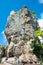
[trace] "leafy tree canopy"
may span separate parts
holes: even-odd
[[[39,30],[41,29],[39,27],[34,33],[34,37],[43,36],[43,31]]]

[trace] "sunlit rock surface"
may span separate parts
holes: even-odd
[[[17,12],[12,11],[10,12],[10,16],[8,16],[7,23],[5,30],[5,34],[7,35],[16,34],[16,33],[21,36],[21,35],[25,35],[25,33],[29,33],[27,34],[31,36],[29,37],[33,37],[33,35],[32,35],[34,31],[36,28],[37,23],[36,25],[36,23],[37,21],[35,17],[33,16],[32,15],[32,14],[28,9],[27,7],[24,7],[22,8]],[[33,19],[33,17],[34,17],[34,18]],[[31,35],[30,35],[30,34],[31,34]]]
[[[33,54],[33,48],[31,48],[32,41],[34,39],[34,35],[33,34],[36,29],[38,24],[37,24],[37,21],[36,18],[32,15],[31,11],[25,6],[18,11],[16,12],[15,11],[11,11],[9,16],[8,16],[8,18],[7,18],[7,24],[5,29],[5,34],[8,41],[8,48],[7,48],[7,60],[9,62],[8,60],[10,56],[11,55],[13,54],[14,57],[16,56],[16,61],[15,62],[17,65],[19,65],[19,63],[22,63],[21,65],[24,63],[25,64],[26,62],[30,62],[31,63],[31,62],[33,63],[33,62],[37,64],[38,60],[37,58],[36,55]],[[11,59],[10,59],[11,60]],[[10,62],[11,62],[11,61]],[[13,63],[13,62],[12,63]]]

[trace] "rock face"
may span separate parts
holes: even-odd
[[[36,18],[34,16],[32,16],[32,13],[28,10],[28,8],[25,6],[17,12],[11,11],[10,16],[9,15],[7,20],[8,21],[5,29],[5,34],[8,41],[8,49],[7,49],[7,61],[10,55],[12,55],[13,54],[14,57],[16,56],[18,60],[16,60],[18,64],[18,62],[24,62],[25,63],[25,62],[34,62],[34,63],[37,63],[38,60],[37,57],[33,54],[33,48],[31,48],[31,44],[33,39],[34,39],[33,33],[34,33],[35,30],[37,26],[36,25],[37,25],[37,21]],[[18,60],[20,60],[18,61]]]
[[[33,16],[32,15],[32,14],[28,9],[27,7],[24,7],[17,12],[11,11],[10,16],[9,15],[7,20],[8,22],[6,26],[5,33],[5,34],[7,38],[7,39],[11,38],[11,35],[15,34],[13,35],[19,37],[21,36],[21,39],[23,37],[27,37],[29,40],[29,36],[33,38],[33,35],[34,31],[36,28],[37,22],[36,24],[37,21],[35,17]],[[14,37],[14,38],[15,38],[16,37]]]

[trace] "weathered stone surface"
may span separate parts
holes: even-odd
[[[18,65],[18,63],[21,63],[22,64],[22,60],[23,62],[26,63],[26,62],[37,62],[38,60],[37,57],[33,54],[33,48],[31,48],[32,41],[34,37],[33,34],[36,28],[36,25],[37,25],[36,22],[37,22],[36,18],[34,16],[32,16],[31,12],[28,9],[27,7],[24,7],[17,12],[12,11],[10,14],[10,15],[7,20],[8,20],[8,22],[6,28],[5,28],[5,34],[8,41],[9,45],[8,45],[8,49],[7,49],[7,57],[8,57],[7,59],[7,61],[9,61],[9,62],[14,62],[17,63],[17,65]],[[16,56],[17,58],[16,61],[14,60],[13,61],[10,59],[10,61],[9,61],[9,53],[12,52],[12,54],[14,55],[14,57]],[[33,19],[33,17],[35,18]],[[14,59],[14,58],[13,59]],[[25,65],[25,64],[24,64]]]
[[[4,63],[6,58],[5,56],[4,59],[3,57],[1,63]]]
[[[24,36],[25,34],[26,31],[26,34],[28,30],[28,35],[30,35],[30,37],[34,37],[30,34],[33,34],[34,30],[34,29],[36,26],[36,19],[34,24],[34,21],[34,20],[29,10],[27,9],[29,8],[22,8],[21,10],[17,12],[17,13],[13,11],[11,12],[9,17],[8,18],[8,23],[5,30],[5,35],[6,33],[7,38],[12,34],[14,33],[15,35],[17,32],[17,36],[21,36],[20,35]],[[34,28],[33,26],[34,25]],[[24,31],[24,29],[25,29],[25,30]],[[8,35],[9,35],[9,36],[8,37]]]

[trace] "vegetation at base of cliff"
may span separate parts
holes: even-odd
[[[37,56],[40,62],[40,65],[42,65],[43,61],[43,42],[42,44],[34,40],[32,43],[33,46],[31,46],[35,49],[33,49],[33,53]]]
[[[43,37],[43,30],[42,30],[39,28],[37,28],[34,33],[34,39],[35,39],[32,43],[34,49],[33,52],[33,54],[34,52],[39,59],[40,63],[40,65],[42,65],[43,61],[43,42],[41,43],[39,39],[38,41],[38,36],[39,36]]]

